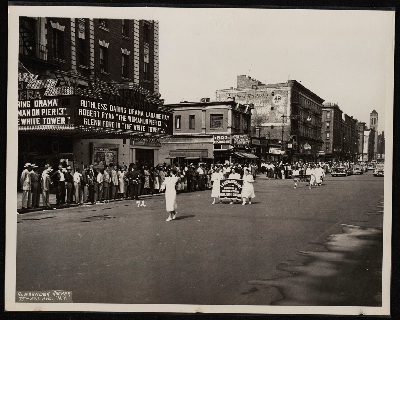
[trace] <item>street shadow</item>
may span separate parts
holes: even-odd
[[[177,216],[175,220],[181,220],[195,217],[195,215],[186,215],[182,216]]]

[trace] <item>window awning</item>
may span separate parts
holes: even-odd
[[[255,159],[259,158],[253,154],[249,153],[239,152],[234,152],[234,154],[241,158]]]
[[[208,156],[208,149],[181,149],[177,150],[170,150],[169,155],[169,156],[173,158],[177,158],[180,157],[189,159],[192,158],[192,159],[199,158],[207,158]]]

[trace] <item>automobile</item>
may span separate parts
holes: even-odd
[[[348,175],[345,167],[337,167],[332,170],[331,175],[333,177],[343,176],[347,176]]]
[[[375,169],[374,165],[370,164],[368,164],[367,169],[368,170],[375,170]]]
[[[378,167],[374,170],[373,175],[373,176],[378,177],[383,177],[384,175],[384,169],[382,167]]]
[[[363,174],[363,171],[360,166],[354,166],[352,170],[352,174],[354,175],[358,175]]]

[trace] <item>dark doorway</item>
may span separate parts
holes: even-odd
[[[141,166],[145,165],[149,167],[155,166],[154,165],[154,150],[150,149],[136,149],[136,164],[141,167]]]

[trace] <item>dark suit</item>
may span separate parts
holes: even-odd
[[[65,204],[65,181],[61,181],[61,174],[59,170],[52,175],[52,178],[56,185],[57,185],[56,202],[57,205],[61,204]],[[64,177],[64,180],[65,178],[65,173],[63,173]]]

